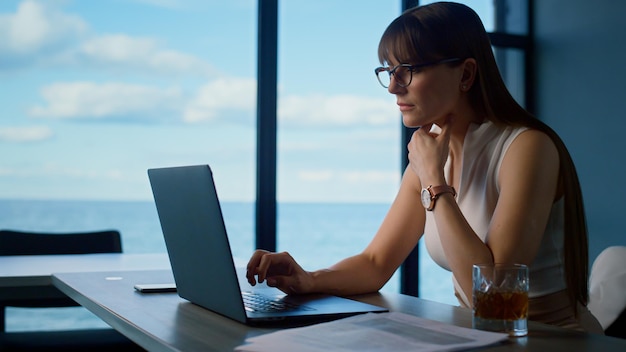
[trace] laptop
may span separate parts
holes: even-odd
[[[245,324],[256,325],[268,322],[307,323],[326,321],[368,312],[387,312],[386,308],[376,306],[337,296],[316,294],[308,295],[286,295],[277,289],[264,285],[250,286],[243,277],[243,269],[239,274],[234,262],[210,165],[187,166],[149,169],[148,174],[175,282],[179,296],[195,304]],[[248,301],[259,301],[264,307],[252,307]]]

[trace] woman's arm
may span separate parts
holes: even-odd
[[[354,257],[349,258],[336,264],[327,270],[315,272],[319,279],[319,286],[324,288],[324,291],[342,295],[376,291],[380,289],[389,279],[417,244],[423,234],[425,221],[425,213],[420,201],[420,184],[415,174],[409,171],[405,171],[399,191],[391,207],[374,238],[362,253]]]
[[[498,175],[500,192],[497,205],[490,223],[485,243],[482,242],[469,226],[451,195],[446,195],[438,201],[434,213],[443,248],[451,269],[465,294],[471,301],[472,283],[472,265],[478,263],[500,262],[530,264],[535,258],[556,196],[559,170],[559,157],[555,146],[548,136],[539,131],[531,130],[522,133],[513,141],[504,158]]]
[[[271,253],[257,250],[248,264],[247,273],[248,281],[252,284],[256,284],[255,275],[260,283],[267,280],[269,286],[274,286],[287,293],[304,293],[321,292],[339,295],[350,295],[378,291],[389,279],[415,246],[423,233],[425,217],[419,196],[419,181],[413,172],[405,172],[399,192],[384,220],[374,238],[362,253],[345,259],[327,269],[308,272],[302,269],[288,253]]]

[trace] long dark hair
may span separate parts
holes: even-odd
[[[552,139],[558,151],[560,164],[559,181],[564,195],[564,251],[565,277],[571,302],[576,313],[576,301],[586,305],[588,301],[588,235],[581,189],[574,163],[564,143],[554,130],[537,119],[518,104],[510,94],[501,76],[496,63],[489,38],[479,17],[474,11],[465,5],[449,2],[441,2],[409,9],[391,23],[382,36],[378,50],[380,63],[387,63],[393,60],[404,63],[434,62],[450,58],[475,58],[477,65],[477,76],[468,94],[473,109],[486,119],[500,125],[524,126],[544,132]]]

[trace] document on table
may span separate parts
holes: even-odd
[[[414,351],[432,352],[439,351],[454,351],[490,345],[507,339],[509,335],[502,333],[495,333],[454,326],[397,312],[387,313],[370,313],[305,327],[288,329],[246,339],[247,344],[237,347],[235,351],[247,352],[314,351]]]

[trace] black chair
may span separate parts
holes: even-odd
[[[118,332],[111,328],[97,329],[81,329],[65,331],[6,332],[5,307],[26,307],[33,308],[78,306],[78,304],[55,288],[41,288],[49,291],[47,295],[56,298],[42,299],[24,295],[19,299],[0,299],[0,351],[33,351],[37,350],[54,351],[144,351],[140,347]],[[27,232],[8,230],[0,230],[0,256],[23,255],[49,255],[72,254],[111,253],[122,253],[121,234],[115,230],[92,232],[58,234]]]
[[[610,326],[605,329],[605,335],[610,336],[626,339],[626,309],[624,309],[617,318]]]

